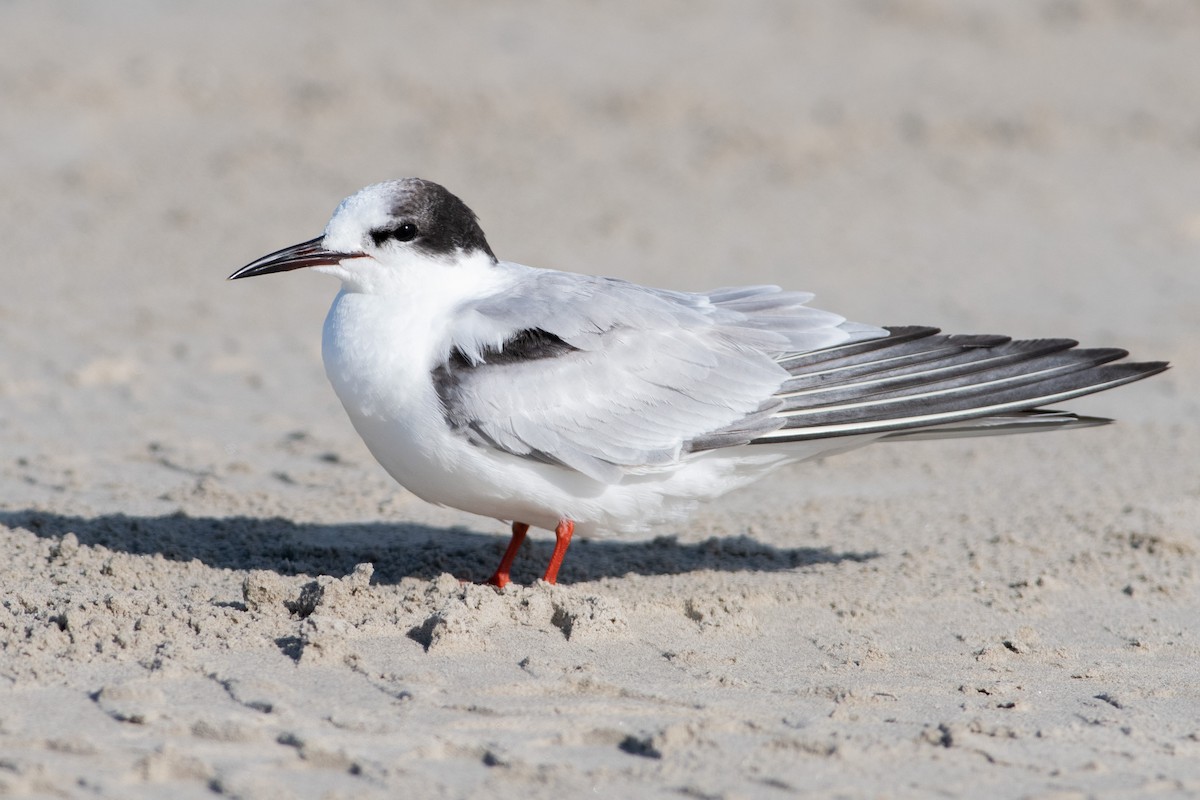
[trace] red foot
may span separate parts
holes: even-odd
[[[512,522],[512,536],[499,565],[494,574],[486,582],[501,589],[510,582],[510,573],[513,562],[526,536],[529,527],[526,523]]]
[[[551,584],[555,584],[558,572],[570,544],[574,529],[574,521],[567,519],[561,519],[556,529],[556,543],[548,566],[542,579]]]

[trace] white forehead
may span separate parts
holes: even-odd
[[[335,251],[352,252],[357,248],[361,248],[369,231],[387,226],[392,220],[392,211],[417,189],[409,179],[400,179],[374,184],[364,188],[346,198],[338,205],[325,229],[324,247]]]

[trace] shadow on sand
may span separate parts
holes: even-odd
[[[302,524],[279,518],[229,517],[191,517],[182,513],[153,517],[106,515],[91,518],[21,510],[0,512],[0,524],[56,539],[73,532],[81,544],[133,554],[159,554],[168,560],[185,561],[196,559],[214,568],[265,569],[285,574],[330,575],[339,577],[351,573],[357,563],[370,562],[375,566],[374,582],[393,583],[406,576],[430,579],[444,573],[476,582],[485,579],[496,566],[509,537],[481,534],[460,527],[442,528],[400,523]],[[664,537],[648,541],[575,540],[559,578],[565,583],[631,574],[658,575],[704,570],[727,571],[783,571],[806,566],[873,559],[877,553],[836,553],[827,548],[777,548],[740,535],[687,543]],[[513,572],[514,581],[529,582],[539,576],[552,551],[552,540],[531,538],[524,546]]]

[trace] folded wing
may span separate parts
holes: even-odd
[[[784,403],[775,395],[790,375],[778,360],[784,353],[806,352],[887,334],[884,330],[848,323],[840,316],[805,306],[811,295],[784,292],[775,287],[744,287],[697,295],[648,289],[622,281],[534,270],[513,292],[462,309],[460,331],[468,333],[452,344],[444,363],[435,368],[434,377],[449,425],[478,445],[493,447],[515,455],[568,466],[602,481],[616,481],[632,470],[671,464],[691,450],[746,443],[785,424],[773,415]]]
[[[460,333],[433,374],[449,425],[474,443],[523,457],[566,466],[608,483],[630,474],[672,464],[689,453],[748,444],[768,444],[865,434],[896,438],[925,438],[1031,431],[1104,422],[1045,410],[1041,406],[1131,382],[1167,369],[1164,362],[1120,363],[1127,351],[1112,348],[1082,349],[1071,339],[1016,340],[996,335],[953,336],[928,327],[873,328],[806,306],[812,295],[786,292],[772,286],[736,287],[695,294],[649,289],[622,281],[531,269],[511,292],[462,308]]]

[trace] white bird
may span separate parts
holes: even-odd
[[[370,185],[342,201],[320,237],[272,253],[232,273],[232,279],[309,267],[342,280],[324,324],[322,348],[325,371],[354,426],[374,456],[397,482],[424,500],[512,523],[512,539],[490,583],[503,587],[530,524],[556,531],[556,546],[543,579],[553,584],[573,534],[642,532],[683,519],[701,502],[743,486],[780,466],[884,440],[1045,430],[1107,422],[1039,407],[1143,378],[1166,369],[1165,362],[1111,363],[1128,355],[1120,349],[1080,349],[1068,338],[1018,341],[1002,336],[948,336],[931,327],[872,327],[806,305],[813,296],[764,285],[691,293],[649,288],[622,280],[534,268],[496,259],[471,209],[436,183],[410,178]]]

